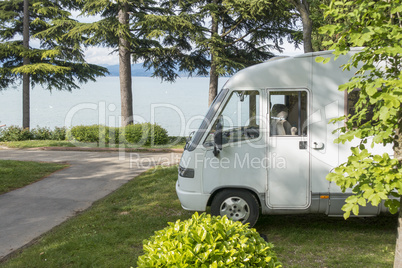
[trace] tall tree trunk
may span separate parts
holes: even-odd
[[[218,85],[218,79],[219,77],[216,71],[216,66],[214,62],[214,58],[215,57],[211,56],[211,66],[210,73],[209,92],[208,105],[209,107],[217,95]]]
[[[23,114],[23,128],[30,128],[30,79],[29,74],[25,73],[23,75],[23,94],[22,98]],[[24,0],[24,6],[23,13],[24,11],[23,26],[23,46],[27,51],[29,48],[29,0]],[[23,59],[23,65],[29,65],[30,63],[30,59],[25,56]]]
[[[402,197],[400,200],[400,206],[398,220],[397,234],[396,243],[395,253],[394,264],[394,268],[398,268],[402,267]],[[396,131],[396,138],[394,142],[394,157],[400,161],[398,162],[402,162],[402,111],[400,112],[399,113],[399,121],[398,128]]]
[[[209,92],[208,105],[210,106],[217,94],[218,88],[218,80],[219,76],[217,73],[216,63],[216,59],[214,56],[214,52],[212,47],[211,52],[211,64],[210,73]],[[216,34],[218,33],[218,21],[215,14],[213,13],[211,14],[212,20],[211,33],[211,37]],[[213,4],[217,4],[217,0],[215,0]]]
[[[290,0],[291,3],[295,6],[297,10],[300,14],[302,20],[303,30],[303,39],[304,53],[312,52],[314,51],[312,45],[312,25],[313,25],[312,21],[310,17],[310,9],[309,4],[307,0]]]
[[[119,34],[119,74],[120,82],[121,104],[121,125],[126,126],[133,123],[133,110],[132,89],[131,66],[131,62],[130,43],[125,31]],[[128,29],[129,25],[128,5],[124,3],[119,11],[118,17],[119,21],[123,28]]]

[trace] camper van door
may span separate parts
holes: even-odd
[[[305,209],[309,207],[311,202],[310,179],[310,156],[308,148],[309,144],[308,112],[309,92],[305,89],[276,89],[268,91],[269,105],[268,117],[269,119],[269,127],[267,153],[270,164],[268,168],[268,188],[266,200],[268,207],[272,209]]]

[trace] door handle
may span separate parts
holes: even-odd
[[[316,150],[319,150],[324,149],[324,143],[320,142],[313,142],[313,146],[312,148]]]
[[[307,141],[299,141],[299,149],[302,150],[307,149]]]

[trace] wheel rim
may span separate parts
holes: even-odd
[[[226,215],[229,218],[235,221],[237,221],[246,222],[250,215],[250,209],[248,204],[244,199],[237,197],[230,197],[223,201],[220,207],[220,215],[222,216]]]

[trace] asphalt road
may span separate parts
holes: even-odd
[[[0,149],[0,159],[4,159],[28,161],[59,162],[69,163],[71,166],[55,173],[37,182],[23,188],[4,194],[0,196],[0,260],[14,251],[28,244],[38,237],[77,213],[90,207],[94,201],[98,200],[112,192],[136,176],[155,165],[165,166],[179,162],[181,153],[148,153],[61,151]]]

